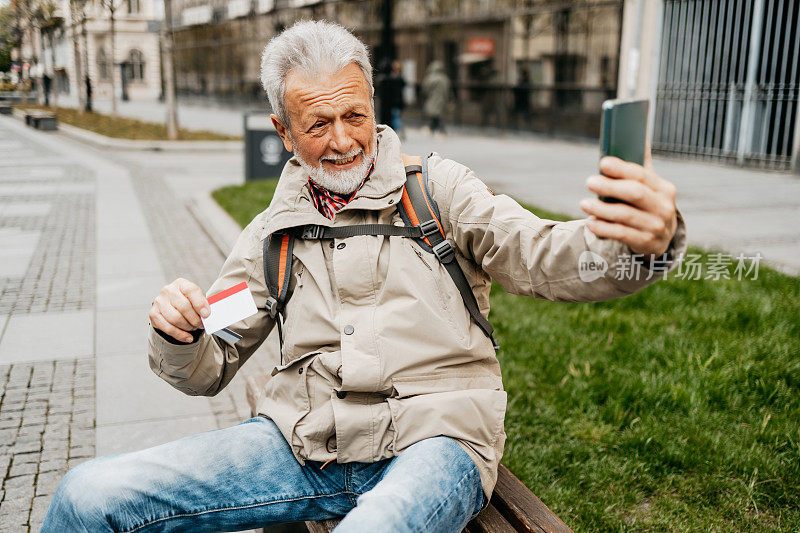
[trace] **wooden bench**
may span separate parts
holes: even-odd
[[[489,505],[464,529],[465,533],[512,533],[516,532],[555,533],[571,533],[571,529],[567,526],[517,478],[504,466],[500,465],[498,472],[498,480]],[[259,378],[251,377],[246,378],[246,397],[250,407],[251,415],[255,416],[259,397],[268,377],[264,376]],[[339,523],[338,519],[313,522],[306,522],[305,525],[309,533],[328,533]],[[263,531],[270,531],[269,527]]]
[[[55,114],[51,112],[40,110],[25,110],[25,121],[27,125],[40,130],[53,131],[57,129],[57,119]]]
[[[0,114],[5,115],[12,115],[13,113],[13,106],[9,103],[2,101],[0,101]]]

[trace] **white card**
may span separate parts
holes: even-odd
[[[245,281],[213,295],[207,299],[210,306],[210,315],[206,318],[202,318],[203,325],[207,333],[212,334],[234,323],[244,319],[257,313],[257,306]]]

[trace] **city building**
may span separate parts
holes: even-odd
[[[391,2],[395,57],[401,61],[407,88],[405,116],[412,119],[423,119],[417,100],[419,87],[428,66],[434,60],[442,61],[453,84],[453,96],[444,118],[444,122],[590,136],[599,132],[599,103],[616,94],[618,56],[623,2],[603,0],[573,2],[546,0],[397,0]],[[259,79],[260,52],[271,37],[298,20],[326,18],[351,29],[370,46],[378,75],[381,69],[376,53],[382,40],[384,0],[175,0],[173,5],[176,81],[179,94],[262,105],[264,98]]]
[[[27,75],[36,83],[40,83],[44,76],[50,77],[53,96],[77,98],[85,95],[87,71],[91,84],[93,98],[110,99],[112,92],[112,76],[115,77],[117,99],[151,100],[159,97],[162,92],[161,71],[160,28],[163,17],[163,4],[161,0],[97,0],[93,1],[59,0],[52,3],[52,28],[42,28],[40,19],[35,16],[36,10],[43,2],[28,4],[31,14],[23,19],[23,38],[17,61],[31,65]],[[114,44],[112,48],[110,10],[114,7]]]

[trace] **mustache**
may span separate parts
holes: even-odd
[[[346,154],[338,155],[337,156],[331,155],[327,156],[323,156],[318,159],[321,164],[324,161],[331,161],[335,162],[341,160],[347,159],[358,155],[363,152],[363,149],[357,148]]]

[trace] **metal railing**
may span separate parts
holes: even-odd
[[[545,133],[553,135],[597,138],[600,127],[600,106],[605,99],[615,98],[616,87],[590,87],[571,84],[545,85],[518,85],[479,83],[459,83],[453,85],[452,96],[442,117],[445,123],[481,128]],[[428,117],[424,117],[422,99],[418,96],[417,101],[406,107],[403,113],[404,117],[415,122],[426,122]]]
[[[666,0],[664,4],[663,25],[652,149],[662,152],[778,169],[788,169],[791,163],[800,91],[800,35],[798,29],[800,6],[796,0]]]

